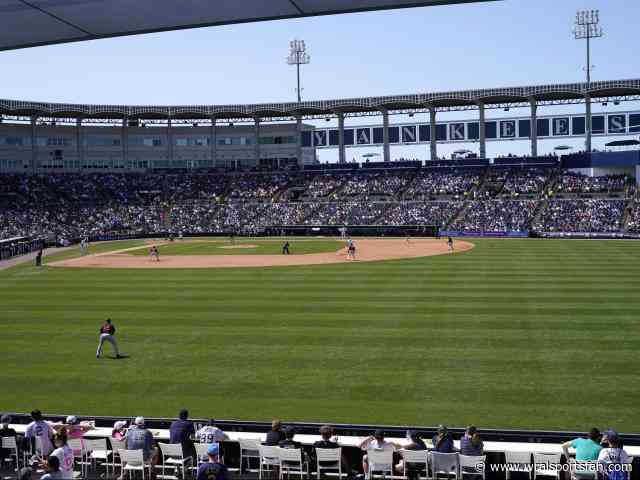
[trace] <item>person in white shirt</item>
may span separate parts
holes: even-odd
[[[228,441],[229,439],[228,435],[222,430],[215,426],[215,420],[211,419],[207,425],[203,426],[197,431],[195,435],[197,440],[201,443],[208,443],[206,444],[218,443],[224,441]]]
[[[51,441],[51,438],[55,432],[49,422],[43,420],[41,411],[37,409],[31,412],[32,422],[28,424],[25,433],[25,438],[28,439],[33,440],[38,454],[45,458],[50,454],[54,447]]]
[[[379,429],[374,432],[374,435],[366,438],[360,443],[359,448],[364,451],[373,450],[389,450],[394,451],[399,447],[391,442],[385,441],[385,432]],[[368,474],[369,467],[368,456],[364,455],[362,462],[363,469],[365,476]]]
[[[629,470],[624,470],[630,468],[630,460],[628,454],[624,451],[622,443],[618,433],[614,430],[608,430],[603,439],[603,443],[608,446],[599,451],[598,462],[599,471],[604,479],[615,480],[624,480],[629,478]]]
[[[65,428],[62,428],[59,433],[55,434],[53,441],[56,448],[50,455],[57,457],[59,461],[61,476],[62,480],[73,480],[74,458],[73,450],[67,445],[67,432]]]

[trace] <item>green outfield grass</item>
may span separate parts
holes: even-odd
[[[226,239],[196,241],[194,240],[177,241],[159,246],[160,255],[249,255],[282,254],[282,248],[286,240],[236,239],[233,243]],[[335,252],[346,246],[344,242],[339,242],[334,239],[321,239],[317,240],[305,239],[290,239],[290,254],[303,254]],[[127,252],[133,255],[148,255],[148,249],[141,249]]]
[[[466,253],[409,260],[317,266],[195,270],[106,270],[18,267],[0,272],[0,410],[27,411],[37,407],[46,412],[85,414],[175,416],[179,408],[188,407],[193,416],[265,420],[277,417],[286,420],[463,426],[471,422],[481,427],[565,428],[612,427],[624,432],[640,431],[640,377],[637,371],[640,355],[640,243],[626,241],[507,240],[475,239],[476,249]],[[98,326],[108,315],[116,322],[120,346],[131,357],[123,360],[95,359]],[[125,248],[132,245],[125,243],[105,248]]]

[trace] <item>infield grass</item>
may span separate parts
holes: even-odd
[[[16,267],[0,273],[0,410],[27,411],[37,407],[46,412],[124,416],[175,416],[179,408],[188,407],[192,416],[265,420],[277,417],[286,420],[463,426],[562,429],[615,428],[623,432],[640,432],[640,376],[637,371],[640,358],[640,243],[627,241],[508,240],[473,240],[477,248],[462,254],[396,261],[310,266],[198,270],[138,270]],[[117,337],[127,360],[95,359],[98,327],[108,315],[118,327]],[[128,248],[124,242],[112,248]]]
[[[286,240],[238,239],[232,243],[228,240],[192,240],[176,241],[158,246],[161,256],[168,255],[282,255],[282,248]],[[339,242],[334,239],[289,239],[290,246],[289,250],[291,255],[302,254],[336,252],[345,246],[345,242]],[[148,249],[140,249],[127,252],[133,255],[148,255]]]

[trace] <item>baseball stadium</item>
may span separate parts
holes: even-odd
[[[515,87],[460,82],[446,77],[448,87],[394,96],[395,82],[377,96],[344,96],[337,81],[303,100],[300,71],[311,63],[304,40],[292,40],[287,63],[297,70],[297,102],[175,104],[171,90],[162,104],[107,102],[96,87],[96,103],[57,102],[56,91],[41,83],[42,100],[0,98],[0,477],[25,480],[157,478],[215,480],[324,476],[341,478],[476,479],[638,480],[640,449],[640,378],[634,369],[640,359],[640,108],[640,80],[632,74],[592,79],[591,49],[603,33],[598,9],[577,12],[574,36],[587,44],[586,80],[522,83],[514,70]],[[207,2],[188,0],[178,10],[171,1],[138,0],[126,7],[119,2],[45,0],[0,4],[0,57],[45,49],[61,55],[75,47],[119,40],[123,57],[136,38],[232,28],[246,32],[274,24],[285,30],[303,22],[379,22],[400,33],[412,13],[428,20],[432,12],[528,11],[527,1],[378,0]],[[627,7],[596,1],[605,11],[622,16]],[[259,90],[265,101],[274,98],[268,90]]]

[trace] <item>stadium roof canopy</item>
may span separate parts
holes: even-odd
[[[488,1],[497,0],[0,0],[0,51],[53,44],[173,30],[241,23],[366,11]]]
[[[338,113],[356,115],[377,114],[383,110],[400,113],[409,113],[426,109],[447,110],[466,110],[477,109],[479,104],[483,104],[488,108],[527,106],[531,100],[547,105],[573,103],[584,103],[586,94],[595,99],[636,100],[640,97],[640,79],[583,83],[539,85],[404,95],[280,103],[224,105],[187,105],[177,106],[70,104],[37,102],[14,100],[0,100],[0,114],[6,115],[69,118],[88,118],[111,119],[131,118],[136,119],[196,119],[249,120],[255,118],[276,119],[300,116],[307,118],[332,116]]]

